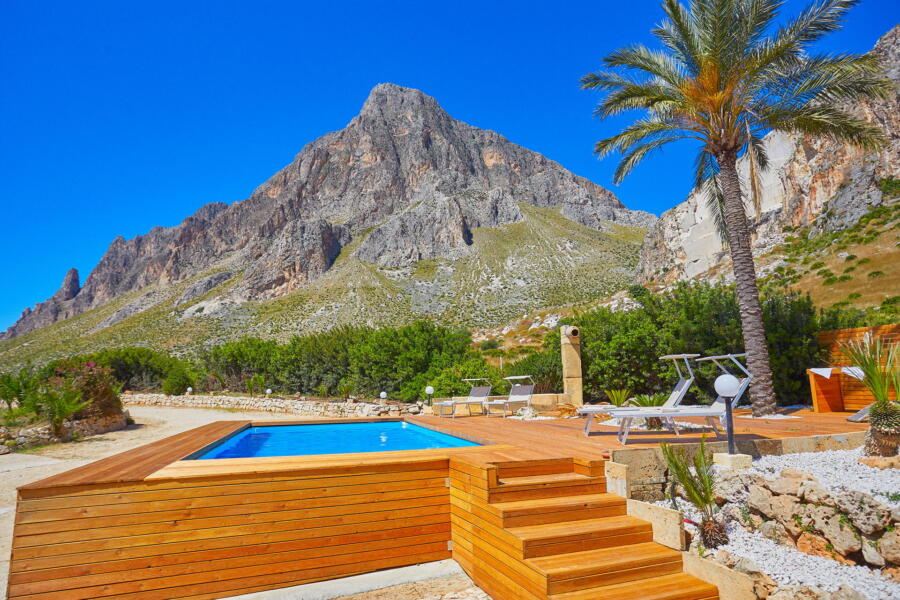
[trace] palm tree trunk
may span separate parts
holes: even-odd
[[[750,387],[754,417],[774,413],[777,405],[774,389],[754,263],[751,248],[749,228],[744,208],[736,164],[736,152],[723,152],[717,158],[720,170],[719,181],[724,198],[724,214],[734,273],[748,367],[753,376]]]

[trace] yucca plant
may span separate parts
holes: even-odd
[[[89,400],[83,400],[83,393],[73,385],[70,380],[59,378],[54,378],[49,382],[40,386],[31,392],[38,413],[49,421],[54,434],[60,437],[64,434],[63,425],[66,420],[90,404]]]
[[[683,490],[685,498],[698,510],[701,516],[700,523],[695,523],[699,529],[702,542],[708,548],[715,548],[728,543],[729,539],[724,522],[716,517],[717,505],[715,499],[715,480],[712,457],[705,447],[705,439],[701,438],[698,450],[691,461],[683,450],[666,443],[661,443],[660,447],[667,464],[670,475],[675,483]]]
[[[875,399],[869,410],[868,416],[869,424],[863,450],[867,456],[896,456],[900,443],[900,404],[890,401],[890,392],[893,387],[895,394],[900,393],[900,373],[900,344],[889,345],[884,339],[867,334],[863,339],[841,344],[841,351],[854,366],[859,367],[863,374],[863,382]]]
[[[617,407],[623,407],[627,402],[630,395],[630,391],[625,389],[612,389],[603,391],[611,404]]]
[[[652,408],[662,406],[668,398],[668,395],[664,393],[655,393],[653,394],[641,394],[629,399],[626,404],[632,406],[644,408]],[[648,430],[660,430],[663,426],[662,419],[655,417],[645,419],[645,424]]]
[[[771,131],[835,140],[868,149],[880,148],[886,139],[879,127],[849,113],[844,107],[862,99],[894,95],[894,87],[884,75],[875,56],[846,53],[833,55],[817,52],[813,45],[826,35],[840,29],[847,13],[859,0],[818,0],[793,19],[779,19],[784,0],[702,0],[685,5],[677,0],[663,0],[665,19],[651,31],[664,48],[656,50],[637,44],[617,50],[604,59],[605,70],[583,76],[582,87],[607,92],[595,112],[604,119],[637,109],[646,113],[614,136],[598,142],[594,151],[601,157],[617,152],[622,156],[613,180],[618,183],[643,159],[673,141],[690,140],[698,144],[695,168],[697,186],[706,193],[708,204],[731,254],[748,367],[753,374],[752,389],[753,415],[773,414],[777,408],[744,198],[761,217],[760,173],[769,165],[764,138]],[[740,157],[747,162],[746,193],[742,190],[737,162]]]

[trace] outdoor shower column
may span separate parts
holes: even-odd
[[[582,368],[580,344],[580,334],[577,327],[565,325],[560,328],[561,338],[561,349],[562,369],[564,393],[568,402],[576,406],[583,406],[583,391]]]

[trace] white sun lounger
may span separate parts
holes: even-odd
[[[688,360],[698,358],[700,354],[677,354],[661,356],[659,360],[670,360],[674,362],[679,379],[662,408],[671,408],[680,405],[692,383],[695,377]],[[587,417],[583,431],[586,436],[590,435],[594,417],[598,414],[610,414],[622,410],[652,410],[656,408],[624,407],[619,407],[611,405],[590,405],[581,407],[577,411],[578,415]],[[683,361],[687,372],[683,373],[679,365],[679,361]]]
[[[511,415],[515,405],[522,405],[530,408],[532,395],[535,387],[533,380],[528,374],[522,376],[512,376],[503,378],[512,382],[512,386],[508,398],[491,401],[486,400],[483,404],[483,409],[486,416],[491,416],[491,407],[498,407],[502,408],[502,415],[505,419],[509,411]],[[517,382],[521,380],[530,380],[531,384],[522,384]]]
[[[658,418],[668,425],[670,429],[676,436],[680,435],[675,419],[686,417],[703,417],[719,439],[720,433],[716,422],[716,418],[721,422],[725,415],[726,408],[725,404],[726,400],[719,395],[710,406],[682,406],[669,408],[663,407],[656,409],[620,409],[610,415],[619,420],[619,431],[617,435],[618,441],[624,445],[627,443],[628,435],[634,418]],[[753,375],[736,359],[746,354],[729,354],[696,359],[699,361],[713,361],[725,374],[732,374],[723,363],[728,360],[732,361],[743,373],[745,377],[739,379],[740,384],[737,393],[731,402],[732,407],[736,407],[749,386]]]
[[[472,405],[477,405],[483,414],[484,410],[484,403],[490,394],[492,385],[474,385],[475,382],[483,381],[487,383],[488,379],[464,379],[462,380],[473,384],[470,389],[468,397],[464,400],[449,400],[441,402],[434,402],[433,407],[437,416],[448,416],[455,417],[457,405],[465,405],[469,416],[472,416]],[[446,408],[450,409],[448,413],[443,413]]]

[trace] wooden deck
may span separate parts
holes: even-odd
[[[19,488],[8,591],[10,599],[44,600],[218,598],[452,557],[496,600],[576,600],[604,597],[638,600],[711,600],[718,597],[715,588],[682,573],[680,555],[653,543],[648,523],[626,516],[624,499],[606,492],[604,464],[610,450],[620,448],[613,428],[598,426],[590,438],[582,435],[580,418],[524,422],[493,417],[443,418],[421,415],[408,421],[484,444],[472,447],[392,452],[193,461],[182,459],[226,436],[251,425],[285,424],[278,422],[223,421],[215,423]],[[736,419],[738,436],[758,439],[856,431],[866,426],[847,422],[844,414],[815,414],[799,410],[799,419],[773,420]],[[648,447],[672,436],[636,431],[627,447]],[[697,433],[679,439],[696,442]]]
[[[609,451],[625,448],[655,447],[662,441],[673,443],[697,443],[704,433],[685,433],[677,437],[666,431],[632,431],[626,447],[616,440],[617,427],[595,425],[590,436],[584,436],[582,430],[585,421],[579,418],[526,421],[481,416],[450,418],[430,416],[415,416],[409,421],[449,434],[472,439],[488,440],[492,443],[544,450],[553,455],[561,454],[588,460],[603,460],[609,458]],[[750,419],[748,409],[735,410],[734,426],[736,440],[785,438],[864,431],[868,425],[864,423],[852,423],[845,420],[851,413],[815,413],[808,409],[788,411],[792,419]],[[680,420],[702,424],[702,419],[684,418]]]

